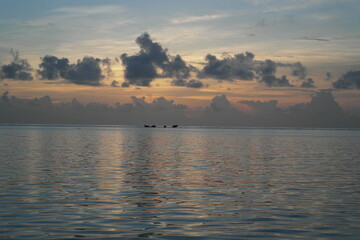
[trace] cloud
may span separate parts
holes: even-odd
[[[271,75],[264,75],[259,81],[263,83],[268,87],[291,87],[295,86],[291,84],[290,83],[286,76],[284,75],[280,78],[275,77],[277,76]]]
[[[215,14],[211,15],[195,16],[187,16],[178,18],[170,19],[171,23],[175,24],[192,23],[202,21],[206,21],[219,19],[227,17],[227,15],[221,14]]]
[[[263,62],[259,62],[259,64],[256,69],[256,72],[261,76],[265,76],[274,75],[276,73],[278,64],[275,62],[269,59],[268,59]]]
[[[158,42],[153,42],[148,33],[145,33],[137,37],[136,42],[139,45],[140,49],[139,53],[131,56],[129,56],[125,53],[121,55],[121,59],[122,63],[125,67],[124,74],[127,84],[131,85],[144,86],[148,87],[155,78],[160,77],[158,78],[170,77],[178,79],[185,79],[190,77],[190,71],[196,71],[196,69],[190,65],[187,65],[180,55],[172,56],[167,53],[167,49],[164,49]]]
[[[268,7],[264,10],[264,13],[276,12],[285,11],[293,11],[295,10],[309,8],[326,3],[328,1],[322,0],[299,0],[295,1],[279,1],[280,5],[276,4],[271,1],[268,1],[264,3],[270,2]]]
[[[127,82],[123,82],[121,85],[121,87],[125,88],[130,87],[130,84]]]
[[[41,58],[41,62],[37,71],[42,79],[53,80],[59,79],[61,78],[75,84],[81,85],[100,86],[101,84],[101,80],[107,76],[112,74],[111,67],[110,59],[107,58],[102,60],[101,59],[88,56],[83,57],[83,59],[79,59],[76,64],[69,64],[69,60],[66,58],[57,58],[56,56],[48,55],[44,56],[46,57]]]
[[[271,112],[277,111],[281,110],[277,107],[278,102],[277,100],[263,101],[256,101],[250,100],[252,101],[246,100],[242,100],[244,101],[240,101],[240,102],[249,106],[258,113]]]
[[[305,78],[307,74],[306,69],[302,64],[301,62],[297,62],[293,64],[291,65],[293,66],[291,66],[293,70],[292,75],[295,76],[300,77],[298,78],[303,79]]]
[[[300,87],[303,88],[315,88],[316,86],[315,87],[314,82],[312,78],[308,78],[307,80],[303,81]]]
[[[245,54],[241,53],[242,54],[237,54],[233,56],[227,55],[222,59],[218,59],[215,55],[208,54],[205,59],[206,63],[202,70],[199,74],[200,77],[209,77],[221,80],[227,80],[231,81],[236,80],[252,80],[255,76],[254,72],[253,65],[254,54],[250,52],[246,52]]]
[[[227,95],[219,95],[221,96],[217,96],[212,99],[210,105],[209,109],[210,109],[217,112],[222,111],[235,110],[235,109],[228,100],[226,96]]]
[[[42,58],[41,59],[41,63],[39,64],[39,68],[41,68],[37,70],[37,72],[43,80],[44,79],[51,80],[55,80],[61,78],[66,78],[67,73],[69,69],[69,60],[66,58],[62,58],[60,59],[55,56],[49,55],[47,55]]]
[[[278,61],[277,66],[282,67],[287,67],[292,69],[292,76],[295,76],[301,79],[305,79],[307,75],[307,71],[305,66],[300,62],[290,63],[283,63],[279,62]]]
[[[264,83],[268,87],[292,87],[294,86],[285,75],[281,77],[277,77],[276,75],[278,67],[291,68],[292,70],[291,75],[303,79],[306,77],[307,73],[306,69],[300,62],[292,63],[286,63],[276,62],[270,59],[264,61],[260,60],[254,60],[254,53],[247,52],[244,54],[226,55],[220,60],[216,56],[209,54],[206,57],[206,62],[204,67],[199,73],[198,77],[209,77],[221,80],[235,81],[236,80],[253,80],[255,77],[260,82]]]
[[[177,55],[170,60],[172,61],[169,61],[165,64],[163,66],[163,72],[162,76],[165,77],[172,77],[178,79],[185,79],[189,77],[190,77],[190,72],[195,70],[195,68],[191,66],[188,66],[185,62],[181,57],[180,55]]]
[[[303,37],[301,38],[297,38],[295,39],[303,40],[307,40],[316,41],[325,42],[330,41],[330,40],[323,38],[319,38],[307,37]]]
[[[102,75],[102,71],[100,66],[101,60],[97,58],[89,57],[85,57],[81,60],[77,60],[79,61],[75,64],[70,65],[69,70],[66,75],[66,79],[73,83],[81,85],[100,86],[100,81],[106,76]]]
[[[103,103],[95,102],[83,104],[75,98],[70,102],[53,102],[50,96],[31,99],[21,99],[14,96],[9,97],[9,92],[4,92],[0,100],[0,123],[62,123],[97,124],[129,124],[133,125],[156,124],[203,125],[258,127],[360,127],[360,120],[345,113],[335,99],[330,91],[320,91],[312,95],[309,103],[299,103],[287,108],[279,108],[277,100],[261,101],[254,101],[244,100],[240,102],[253,108],[255,112],[248,114],[239,110],[227,99],[226,95],[215,96],[206,107],[192,109],[182,104],[176,104],[173,100],[159,97],[150,102],[146,101],[146,97],[131,97],[130,103],[116,103],[112,106]]]
[[[349,71],[346,73],[336,81],[333,83],[333,87],[337,89],[360,89],[360,71]]]
[[[68,14],[81,15],[81,16],[88,15],[110,14],[123,12],[124,10],[123,8],[118,6],[119,5],[105,5],[101,6],[90,6],[84,7],[86,6],[76,7],[65,7],[59,8],[52,10],[55,12]]]
[[[119,82],[115,80],[114,79],[111,83],[111,86],[114,87],[118,87]]]
[[[316,87],[314,83],[314,80],[311,78],[309,78],[304,81],[302,83],[300,87],[305,88],[314,88]]]
[[[328,72],[325,74],[325,81],[329,81],[333,79],[333,77],[332,73]]]
[[[31,74],[32,69],[31,66],[26,59],[21,59],[19,56],[19,52],[12,49],[11,48],[11,52],[10,52],[13,57],[12,63],[8,64],[2,65],[0,75],[2,79],[9,79],[23,81],[29,81],[33,80],[33,76]]]
[[[205,87],[205,86],[202,81],[194,79],[188,81],[181,79],[175,79],[170,83],[174,86],[183,86],[191,88],[200,88]]]
[[[150,35],[148,33],[144,33],[136,39],[136,43],[140,46],[140,51],[137,55],[129,56],[125,53],[121,55],[122,63],[125,67],[124,73],[127,83],[131,85],[144,86],[150,86],[150,84],[158,75],[155,67],[161,67],[168,59],[166,52],[167,50],[162,48],[161,45],[156,42],[154,42],[150,39]]]

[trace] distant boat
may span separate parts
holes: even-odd
[[[144,125],[145,128],[156,128],[156,125]],[[177,125],[172,125],[172,128],[176,128],[179,126]],[[168,126],[164,125],[162,126],[165,128]]]

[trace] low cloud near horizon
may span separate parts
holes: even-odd
[[[322,90],[314,94],[308,103],[299,103],[287,108],[279,108],[277,100],[263,101],[240,101],[252,109],[251,113],[240,110],[223,95],[215,96],[206,107],[192,109],[185,105],[176,103],[163,97],[156,98],[151,102],[147,102],[145,97],[131,97],[131,102],[122,104],[116,102],[114,106],[96,102],[82,104],[75,97],[71,102],[59,103],[53,102],[50,96],[31,99],[23,99],[12,96],[8,92],[4,92],[0,99],[0,123],[17,123],[60,124],[126,124],[132,125],[155,124],[169,124],[214,126],[271,127],[360,127],[360,119],[347,114],[336,101],[330,91]]]

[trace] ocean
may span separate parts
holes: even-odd
[[[179,126],[179,128],[145,128],[141,126],[34,125],[4,125],[0,126],[0,239],[138,239],[142,238],[169,239],[360,239],[360,129],[302,129],[280,128],[235,128]]]

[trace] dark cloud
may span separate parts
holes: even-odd
[[[31,66],[26,59],[21,59],[19,56],[19,52],[12,49],[11,48],[11,52],[10,52],[13,57],[12,63],[8,64],[2,65],[0,74],[1,78],[5,79],[9,79],[23,81],[28,81],[33,80],[33,76],[31,74],[32,69]]]
[[[136,42],[139,46],[141,50],[140,49],[140,53],[143,53],[147,55],[151,60],[154,63],[158,66],[162,66],[165,63],[169,61],[167,54],[167,49],[163,49],[161,45],[159,43],[155,42],[152,41],[149,34],[147,33],[143,33],[143,34],[138,37],[137,36]]]
[[[115,80],[113,82],[112,80],[111,86],[114,87],[118,87],[119,82]]]
[[[171,85],[176,86],[186,86],[187,81],[183,79],[174,79],[171,83]]]
[[[191,66],[188,66],[185,62],[181,57],[180,55],[177,55],[170,60],[170,61],[163,65],[163,72],[162,76],[165,77],[170,77],[178,79],[185,79],[190,77],[190,73],[192,70],[195,71],[195,68]]]
[[[263,62],[257,62],[258,64],[256,67],[256,71],[260,77],[258,81],[263,83],[268,87],[294,87],[294,85],[290,83],[290,80],[286,77],[288,76],[284,75],[280,78],[276,76],[277,68],[279,67],[283,67],[288,68],[289,66],[292,70],[292,76],[295,76],[303,80],[306,76],[306,69],[300,62],[292,63],[286,63],[276,62],[272,60],[269,59]],[[309,85],[312,80],[307,80],[307,85],[305,86],[311,86]]]
[[[300,87],[303,88],[315,88],[316,86],[315,87],[314,82],[312,78],[308,78],[307,80],[303,81]]]
[[[329,81],[333,79],[333,75],[329,72],[328,71],[325,75],[325,81]]]
[[[57,58],[56,56],[48,55],[47,55],[42,58],[41,59],[41,63],[39,64],[39,68],[37,72],[40,76],[42,79],[51,80],[55,80],[61,78],[66,78],[68,70],[69,70],[69,60],[66,58]]]
[[[244,53],[246,54],[240,53],[242,54],[237,54],[233,56],[227,55],[222,59],[218,59],[216,56],[209,54],[205,57],[206,62],[205,66],[199,74],[200,77],[209,77],[221,80],[227,80],[232,81],[237,79],[240,80],[252,80],[255,76],[254,72],[253,65],[254,54],[248,52]]]
[[[305,79],[306,75],[307,75],[306,68],[303,66],[301,62],[297,62],[293,64],[292,65],[293,70],[292,75],[295,76],[299,77],[301,79]]]
[[[200,88],[204,87],[204,84],[199,80],[191,79],[193,80],[189,80],[186,85],[187,87],[194,88]]]
[[[122,63],[125,67],[124,73],[126,81],[129,85],[146,86],[150,86],[151,82],[157,77],[166,77],[178,79],[186,79],[190,77],[190,71],[196,71],[196,69],[190,65],[187,65],[180,55],[176,55],[175,57],[170,56],[164,48],[158,42],[153,42],[148,33],[144,33],[136,39],[136,43],[140,46],[140,51],[135,55],[129,56],[126,54],[121,54],[121,59]]]
[[[205,86],[202,81],[193,79],[188,81],[181,79],[175,79],[170,83],[174,86],[183,86],[191,88],[200,88],[205,87]]]
[[[346,73],[336,81],[333,83],[333,87],[339,89],[360,89],[360,71],[349,71]]]
[[[285,67],[293,69],[292,70],[292,76],[295,76],[301,79],[305,79],[307,75],[307,71],[305,66],[303,66],[301,62],[289,63],[283,63],[279,62],[278,61],[277,66],[281,67]]]
[[[112,67],[111,69],[112,63],[110,58],[106,58],[101,60],[102,69],[105,74],[106,77],[110,77],[113,76]]]
[[[218,59],[216,56],[209,54],[206,57],[206,63],[199,75],[199,77],[210,77],[221,80],[227,80],[231,81],[236,80],[252,80],[256,77],[259,82],[263,82],[267,87],[293,87],[287,76],[277,77],[276,75],[278,67],[291,68],[292,70],[292,75],[304,80],[307,74],[306,69],[300,62],[292,63],[284,63],[276,62],[270,59],[264,61],[254,60],[254,54],[247,52],[244,54],[237,54],[233,56],[227,55],[222,59]]]
[[[127,82],[123,82],[121,85],[121,87],[125,88],[130,87],[130,84]]]
[[[41,78],[48,80],[64,79],[75,84],[81,85],[100,86],[103,79],[107,76],[112,74],[111,66],[111,62],[109,58],[101,59],[88,56],[83,57],[83,59],[79,59],[76,64],[69,64],[69,60],[66,58],[59,58],[55,56],[49,55],[44,56],[46,57],[41,58],[41,62],[37,71]]]
[[[148,33],[144,33],[136,39],[136,43],[140,46],[140,51],[137,55],[129,56],[126,54],[122,54],[121,57],[122,63],[125,67],[124,74],[128,84],[132,85],[143,86],[150,86],[150,84],[154,79],[154,78],[159,76],[157,73],[156,67],[161,68],[164,66],[164,63],[169,61],[167,54],[167,50],[162,48],[160,44],[152,41]]]
[[[81,60],[77,60],[79,61],[75,64],[71,64],[67,73],[65,79],[71,82],[76,84],[81,85],[100,86],[101,85],[100,81],[106,77],[102,74],[102,70],[100,65],[101,63],[101,59],[86,56]]]
[[[145,53],[141,53],[137,55],[129,56],[126,54],[122,54],[121,57],[122,63],[125,67],[124,74],[125,79],[126,79],[128,84],[132,85],[143,86],[150,86],[150,84],[154,79],[157,75],[156,69],[152,62],[150,57],[146,54]]]
[[[259,81],[264,83],[267,87],[291,87],[295,86],[291,84],[290,83],[286,76],[285,75],[280,78],[275,77],[277,76],[271,75],[264,75]]]
[[[278,64],[275,62],[269,59],[268,59],[263,62],[258,62],[258,66],[256,68],[256,72],[261,76],[272,76],[276,74]]]

